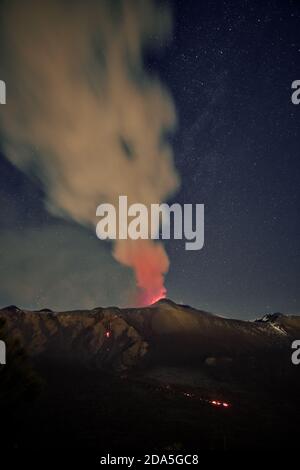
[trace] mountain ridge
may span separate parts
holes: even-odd
[[[23,310],[14,306],[9,306],[0,310],[0,317],[5,323],[5,334],[17,338],[28,355],[36,360],[47,358],[52,361],[76,362],[101,368],[110,368],[114,370],[129,370],[142,366],[165,365],[177,366],[187,363],[193,366],[221,361],[225,358],[232,362],[243,356],[256,357],[272,351],[289,350],[292,340],[300,337],[300,317],[275,314],[253,322],[226,318],[188,306],[177,304],[169,299],[162,299],[154,304],[140,308],[99,307],[89,310],[79,310],[56,312],[46,309],[38,311]]]

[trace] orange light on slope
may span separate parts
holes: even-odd
[[[223,406],[224,408],[228,408],[230,407],[229,403],[225,402],[215,401],[217,400],[213,400],[209,402],[211,403],[210,404],[214,405],[215,406],[220,406],[218,407]]]

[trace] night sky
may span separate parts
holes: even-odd
[[[173,300],[227,316],[241,318],[255,318],[269,312],[300,313],[300,295],[298,284],[300,272],[299,233],[299,202],[300,198],[299,169],[300,106],[291,103],[291,83],[300,78],[300,3],[286,1],[200,1],[184,0],[171,2],[174,16],[174,39],[162,53],[150,54],[145,58],[148,73],[158,74],[173,96],[178,114],[178,128],[172,139],[176,164],[181,180],[181,189],[170,202],[205,204],[205,247],[200,251],[185,251],[183,241],[169,241],[165,243],[171,265],[166,280],[168,295]],[[42,188],[14,167],[1,154],[0,161],[0,224],[1,229],[0,304],[16,304],[31,308],[59,306],[69,308],[111,303],[122,304],[120,286],[125,290],[133,285],[129,271],[112,261],[108,244],[97,240],[94,232],[50,215],[44,207]],[[110,264],[109,280],[106,268]]]

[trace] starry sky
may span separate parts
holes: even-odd
[[[170,202],[205,204],[205,247],[200,251],[185,251],[183,241],[173,240],[165,242],[171,265],[166,281],[169,297],[176,301],[231,317],[251,319],[270,312],[300,313],[299,202],[300,198],[299,169],[300,106],[291,103],[291,83],[300,78],[300,3],[286,0],[260,1],[210,1],[177,0],[170,2],[174,17],[174,38],[163,53],[146,55],[145,61],[148,72],[158,74],[173,95],[178,115],[177,131],[172,137],[176,165],[181,179],[181,189]],[[1,231],[0,304],[18,304],[29,308],[56,307],[64,308],[91,307],[95,304],[122,304],[122,292],[133,287],[131,272],[111,260],[108,244],[100,249],[95,234],[71,222],[57,219],[45,210],[42,189],[0,155],[0,225]]]

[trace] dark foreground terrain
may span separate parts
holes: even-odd
[[[7,364],[0,367],[0,406],[2,430],[1,442],[7,449],[50,448],[94,449],[99,455],[109,452],[132,454],[139,452],[155,453],[166,452],[186,453],[193,450],[286,449],[295,447],[299,438],[300,384],[300,367],[291,364],[291,341],[300,338],[300,317],[276,314],[255,322],[244,322],[222,318],[165,300],[144,309],[97,308],[91,311],[56,313],[47,310],[40,312],[27,312],[12,306],[0,311],[0,339],[5,339],[7,346]]]

